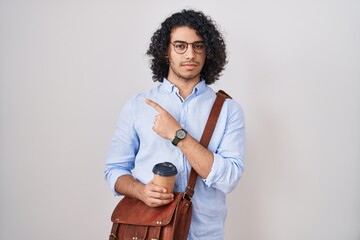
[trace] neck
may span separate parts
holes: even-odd
[[[198,78],[190,79],[170,79],[168,78],[169,81],[179,89],[179,93],[182,98],[185,99],[191,94],[194,88],[200,81],[200,77],[196,77]]]

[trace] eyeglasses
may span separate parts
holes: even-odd
[[[170,42],[174,47],[175,52],[179,54],[183,54],[187,51],[188,47],[189,44],[192,45],[193,51],[198,54],[200,54],[204,52],[205,50],[205,43],[202,41],[198,41],[191,43],[188,43],[184,41],[176,41],[174,42]]]

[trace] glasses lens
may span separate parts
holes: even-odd
[[[203,42],[199,42],[197,43],[193,43],[193,48],[196,53],[203,53],[205,49],[205,44]]]
[[[175,42],[174,45],[174,49],[177,53],[182,54],[186,52],[187,48],[187,43],[183,42]]]

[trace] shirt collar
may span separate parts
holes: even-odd
[[[173,93],[174,91],[178,91],[176,86],[171,83],[167,78],[164,78],[162,83],[161,86],[162,89],[169,93]],[[202,80],[194,87],[193,92],[195,95],[199,95],[205,91],[206,89],[206,84],[204,79],[200,79]]]

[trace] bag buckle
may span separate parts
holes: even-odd
[[[117,238],[117,236],[113,233],[111,233],[109,237],[110,240],[116,240]]]
[[[185,192],[182,197],[183,201],[185,199],[191,202],[192,201],[192,197],[187,195]]]

